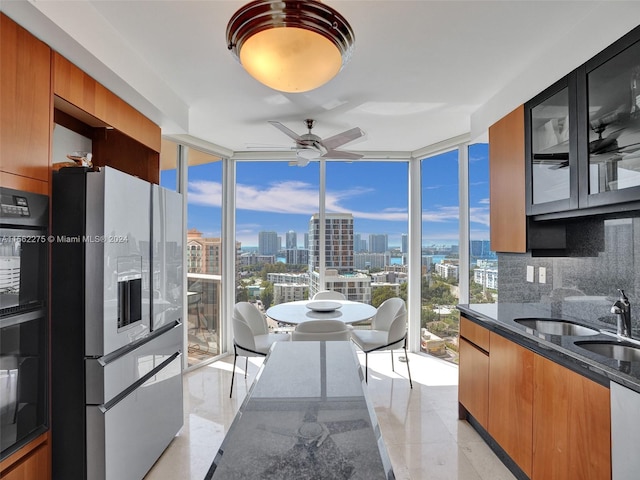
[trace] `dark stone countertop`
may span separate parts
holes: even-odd
[[[609,380],[640,393],[640,362],[633,362],[611,359],[589,351],[575,344],[582,341],[615,342],[640,347],[640,343],[628,342],[615,335],[615,326],[605,322],[588,321],[569,315],[552,313],[552,305],[548,303],[525,303],[521,304],[500,303],[496,304],[462,304],[457,307],[467,318],[553,361],[604,385],[608,386]],[[588,336],[576,336],[543,334],[519,324],[515,320],[524,318],[547,319],[558,319],[593,328],[601,332]]]
[[[205,479],[242,480],[254,479],[259,480],[335,480],[339,479],[362,480],[390,480],[395,478],[373,407],[365,386],[364,376],[353,344],[347,341],[302,341],[298,342],[278,342],[272,347],[224,440]]]

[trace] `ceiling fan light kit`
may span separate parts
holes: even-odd
[[[319,87],[333,78],[349,60],[353,52],[355,37],[351,27],[344,17],[332,8],[317,1],[292,0],[288,1],[259,0],[248,3],[233,15],[227,26],[226,37],[228,48],[249,74],[257,80],[275,90],[290,93],[302,93]]]

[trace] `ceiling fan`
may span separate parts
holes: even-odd
[[[608,125],[602,124],[592,128],[598,136],[598,138],[589,142],[588,149],[590,156],[595,157],[603,154],[603,161],[607,161],[610,156],[604,157],[604,155],[611,154],[618,154],[627,153],[638,149],[637,144],[633,144],[622,147],[619,147],[617,139],[620,136],[624,129],[615,130],[605,137],[601,136]],[[554,170],[569,167],[569,158],[568,145],[563,144],[566,151],[550,153],[533,153],[534,164],[550,164],[549,169]],[[598,159],[590,158],[590,163],[597,163]]]
[[[312,160],[321,158],[330,159],[355,160],[363,157],[363,155],[339,150],[337,148],[359,138],[363,137],[365,134],[360,128],[356,127],[330,137],[323,139],[311,132],[314,124],[314,119],[306,119],[305,122],[308,130],[307,134],[299,135],[278,121],[270,121],[268,122],[295,141],[296,161],[290,162],[290,165],[305,166]]]

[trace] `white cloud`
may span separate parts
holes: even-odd
[[[222,186],[220,182],[200,181],[189,182],[188,189],[188,202],[191,203],[204,206],[219,207],[221,206],[222,196]]]
[[[453,220],[457,221],[459,218],[459,206],[443,206],[435,210],[422,212],[422,222],[444,222]]]
[[[296,181],[273,182],[264,187],[242,184],[238,184],[236,188],[236,208],[251,211],[290,214],[306,214],[311,215],[318,212],[318,193],[317,186],[304,182]],[[355,187],[348,190],[338,191],[326,191],[326,212],[343,213],[351,213],[356,218],[361,218],[397,221],[407,221],[406,209],[387,209],[375,212],[359,212],[343,206],[344,202],[371,191],[371,189],[362,187]],[[188,203],[206,206],[221,207],[222,187],[219,182],[205,181],[195,181],[189,183]]]
[[[472,207],[469,212],[470,222],[473,223],[477,223],[489,227],[490,223],[490,215],[488,207]]]

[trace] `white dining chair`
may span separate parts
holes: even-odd
[[[351,331],[352,340],[365,354],[365,379],[368,384],[368,354],[375,351],[390,350],[391,354],[392,371],[395,371],[394,366],[393,350],[401,348],[404,349],[410,385],[412,389],[412,381],[409,366],[409,360],[406,347],[407,329],[407,310],[404,300],[398,297],[394,297],[386,300],[378,308],[376,314],[372,320],[371,329],[355,329]]]
[[[315,320],[308,321],[298,324],[292,334],[292,341],[348,341],[351,337],[351,331],[345,323],[339,320]]]
[[[274,343],[280,341],[288,341],[292,338],[286,333],[269,333],[269,329],[265,318],[259,310],[252,304],[248,302],[238,302],[234,307],[232,319],[232,324],[234,339],[234,359],[232,373],[232,378],[230,392],[230,399],[232,395],[237,356],[246,356],[245,373],[245,379],[247,375],[248,361],[248,357],[266,356]]]
[[[346,300],[346,296],[340,292],[329,290],[323,290],[318,292],[313,296],[312,300]]]

